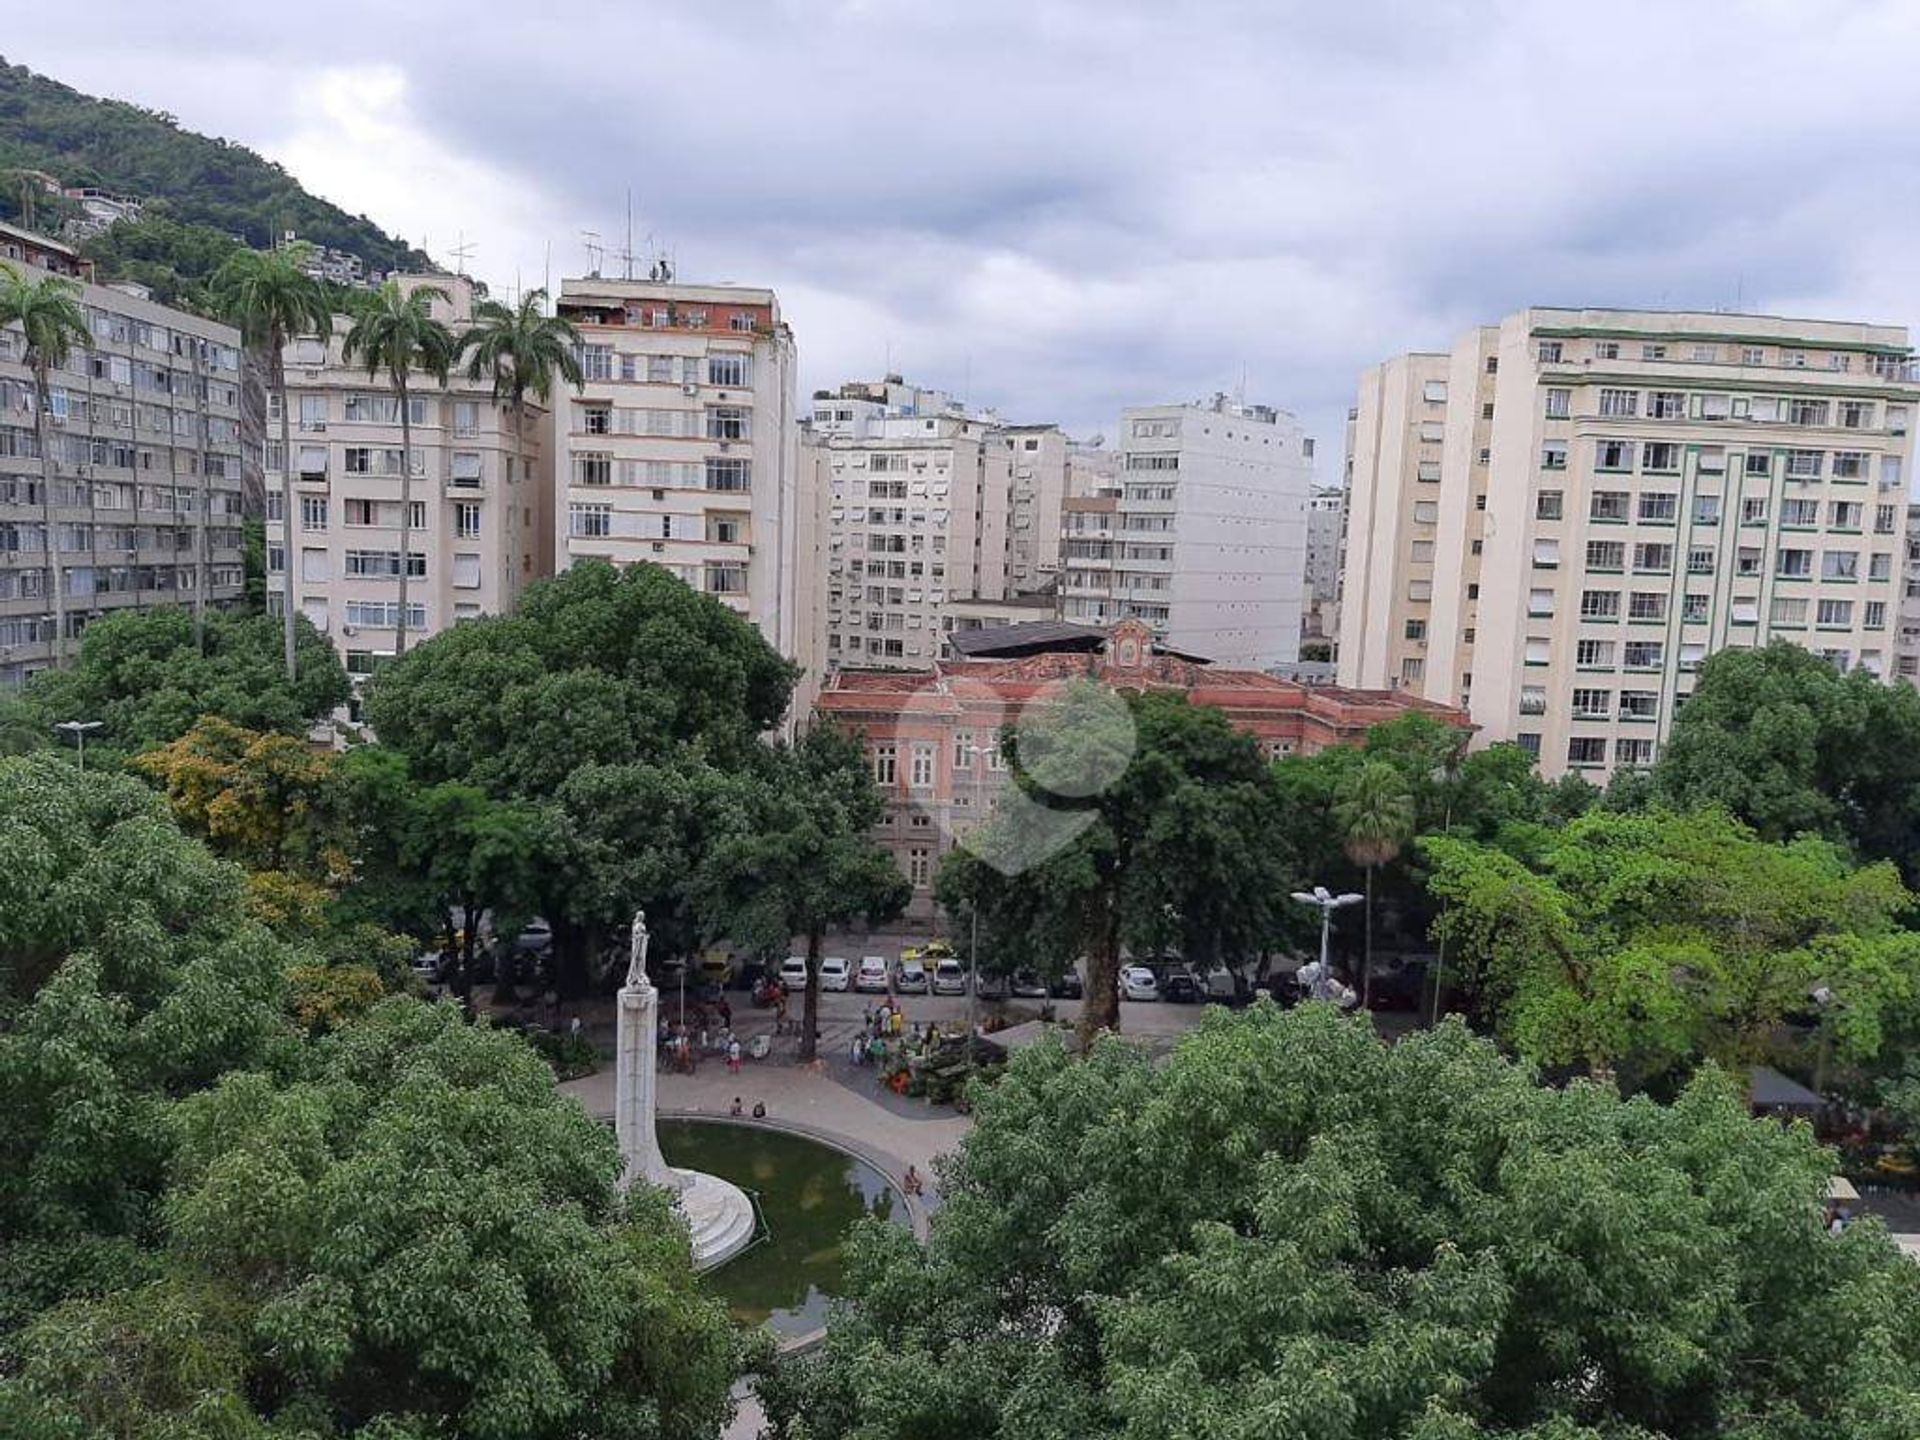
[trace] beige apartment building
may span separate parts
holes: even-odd
[[[1652,762],[1705,656],[1721,648],[1792,639],[1845,668],[1892,675],[1906,551],[1903,529],[1919,392],[1905,328],[1744,315],[1536,308],[1469,332],[1447,354],[1399,356],[1363,374],[1353,428],[1347,557],[1337,668],[1343,686],[1402,688],[1468,709],[1482,743],[1513,740],[1537,755],[1547,775],[1573,769],[1595,776]]]
[[[1054,425],[1005,425],[991,412],[973,412],[944,394],[889,376],[878,382],[854,382],[814,397],[804,448],[817,500],[824,572],[819,649],[825,672],[844,667],[927,669],[942,657],[948,632],[1009,610],[1051,612],[1060,564],[1061,511],[1078,448]]]
[[[770,289],[595,277],[564,280],[557,310],[581,332],[584,390],[554,397],[556,482],[565,499],[557,508],[553,563],[560,569],[583,557],[659,564],[752,621],[782,654],[808,664],[807,626],[800,617],[797,567],[807,541],[795,400],[796,348]]]
[[[293,600],[303,615],[332,640],[357,683],[394,652],[399,601],[403,445],[398,403],[384,378],[369,378],[364,363],[345,364],[341,347],[350,322],[340,317],[330,338],[302,337],[291,342],[285,355],[292,452],[292,500],[288,499],[277,406],[270,405],[266,458],[269,607],[279,614],[289,588],[280,521],[284,505],[294,505]],[[466,618],[510,611],[528,583],[551,571],[553,487],[544,455],[545,412],[529,403],[524,432],[516,443],[511,412],[494,402],[489,381],[470,381],[457,366],[446,387],[418,380],[410,404],[413,447],[408,582],[408,641],[411,646]],[[432,284],[449,297],[433,303],[434,315],[457,334],[471,323],[474,291],[467,278],[435,275],[400,277],[403,289]]]
[[[235,329],[154,303],[141,287],[91,284],[91,268],[66,244],[0,224],[0,258],[32,274],[57,273],[76,282],[92,339],[51,376],[48,436],[54,470],[50,535],[35,421],[35,391],[18,329],[0,330],[0,689],[15,689],[56,661],[55,585],[64,601],[68,658],[91,621],[120,609],[235,604],[243,598],[243,420],[241,354]]]

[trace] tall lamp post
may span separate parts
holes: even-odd
[[[1332,916],[1336,910],[1364,902],[1365,896],[1357,893],[1333,895],[1324,886],[1316,885],[1311,892],[1292,892],[1291,898],[1297,902],[1319,908],[1322,920],[1320,954],[1317,964],[1302,967],[1301,977],[1307,981],[1309,997],[1316,999],[1330,1000],[1344,1008],[1350,1008],[1356,998],[1352,989],[1333,978],[1330,956],[1330,929]]]
[[[78,755],[78,769],[84,772],[84,749],[86,733],[102,728],[104,722],[71,720],[62,722],[54,722],[53,729],[72,735],[76,742]]]

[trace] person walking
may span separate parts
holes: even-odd
[[[737,1038],[729,1037],[726,1053],[729,1072],[737,1076],[741,1069],[741,1047]]]

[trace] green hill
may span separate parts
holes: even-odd
[[[429,260],[369,221],[310,194],[285,170],[246,147],[184,130],[172,116],[122,101],[93,97],[0,58],[0,173],[32,168],[56,176],[66,185],[95,185],[140,197],[148,207],[139,225],[120,225],[89,247],[109,277],[138,278],[171,299],[191,303],[206,267],[239,241],[264,249],[282,229],[294,229],[305,239],[357,255],[371,269],[422,268]],[[0,218],[18,219],[21,205],[20,184],[0,180]]]

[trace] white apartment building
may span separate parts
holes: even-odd
[[[971,411],[945,394],[889,376],[878,382],[853,382],[815,396],[805,446],[821,508],[825,576],[819,644],[825,670],[843,667],[927,668],[942,656],[946,633],[1010,603],[1030,613],[1034,597],[1050,595],[1058,581],[1061,510],[1077,448],[1053,425],[1004,425],[991,411]]]
[[[1535,308],[1467,333],[1448,354],[1399,356],[1362,376],[1356,420],[1339,664],[1342,685],[1403,688],[1469,709],[1481,743],[1513,740],[1538,756],[1544,772],[1602,774],[1652,762],[1703,658],[1717,649],[1791,639],[1846,667],[1892,675],[1906,552],[1904,528],[1917,388],[1905,328],[1726,314]]]
[[[1302,628],[1302,637],[1325,641],[1337,633],[1340,585],[1344,556],[1346,511],[1346,490],[1342,487],[1316,486],[1308,500]]]
[[[1233,667],[1260,668],[1298,660],[1313,446],[1293,416],[1266,406],[1242,405],[1217,395],[1210,402],[1128,409],[1123,415],[1117,492],[1073,498],[1063,509],[1062,619],[1101,627],[1132,617],[1152,625],[1159,644]]]
[[[1909,683],[1920,685],[1920,504],[1909,504],[1906,511],[1905,548],[1905,568],[1899,612],[1899,629],[1895,647],[1895,673]]]
[[[55,585],[64,601],[67,658],[92,620],[120,609],[234,604],[244,596],[241,354],[235,329],[154,303],[139,286],[99,286],[71,246],[0,224],[0,258],[33,274],[58,273],[76,282],[92,339],[51,375],[48,438],[54,469],[50,536],[35,421],[35,391],[18,329],[0,329],[0,689],[15,689],[56,661]]]
[[[302,614],[331,639],[357,682],[394,653],[398,620],[403,447],[398,404],[385,377],[370,378],[363,362],[344,363],[341,349],[350,322],[342,317],[329,338],[303,337],[290,342],[284,360],[289,394],[295,558],[291,593]],[[525,586],[551,569],[553,487],[543,453],[546,413],[530,401],[524,433],[516,444],[511,413],[493,401],[490,382],[469,381],[458,366],[446,386],[416,376],[410,401],[412,438],[408,596],[410,647],[464,618],[510,611]],[[266,453],[269,607],[279,614],[287,591],[287,558],[283,552],[281,518],[287,500],[277,404],[270,401]],[[436,286],[449,297],[433,303],[434,315],[457,334],[472,321],[473,286],[464,276],[401,276],[401,287]]]
[[[556,468],[565,503],[558,507],[554,559],[557,569],[583,557],[658,564],[747,617],[782,654],[806,662],[805,630],[796,601],[796,562],[805,524],[795,394],[795,347],[772,290],[591,277],[563,281],[557,312],[579,327],[585,390],[554,397]]]

